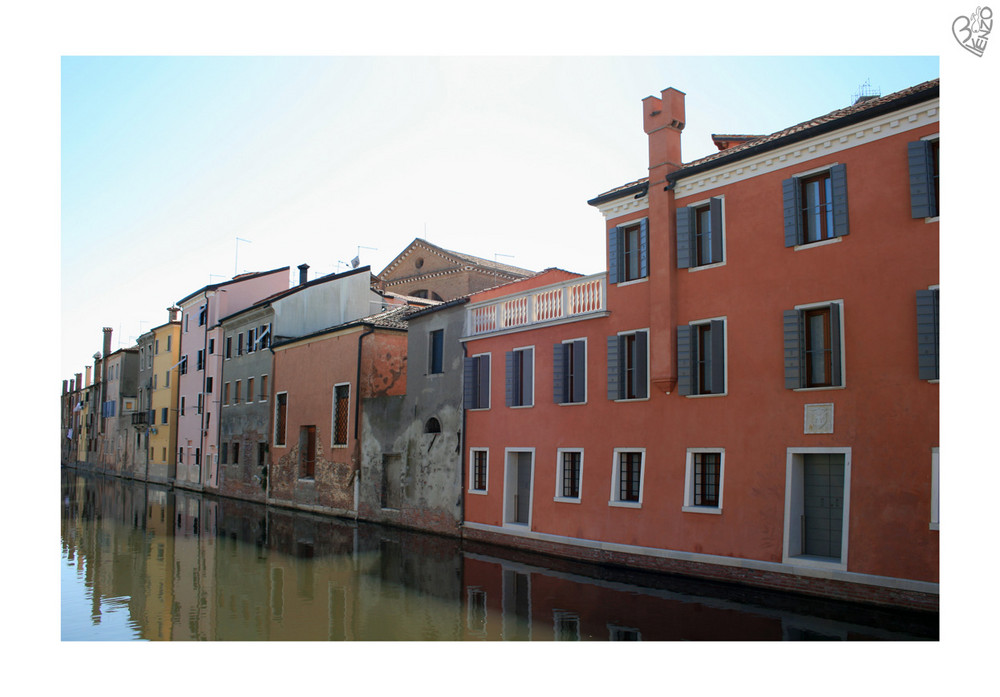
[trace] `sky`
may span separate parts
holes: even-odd
[[[414,238],[533,269],[556,266],[584,273],[601,271],[604,222],[586,200],[646,174],[646,142],[641,123],[641,99],[671,86],[686,93],[685,161],[712,152],[711,132],[769,133],[846,105],[866,82],[883,95],[940,75],[942,82],[942,185],[948,214],[942,220],[942,379],[943,641],[926,647],[827,647],[712,647],[718,670],[688,670],[704,658],[703,648],[674,646],[629,663],[640,684],[704,688],[704,679],[755,692],[806,679],[813,695],[839,695],[863,678],[868,693],[940,694],[974,689],[992,659],[990,586],[993,560],[982,552],[982,532],[996,526],[989,506],[970,505],[969,492],[997,490],[996,469],[983,435],[994,432],[996,376],[978,362],[964,338],[969,327],[995,352],[996,336],[986,304],[996,296],[990,203],[995,196],[995,107],[1000,41],[995,34],[981,57],[964,50],[953,37],[953,22],[977,8],[964,0],[921,5],[842,0],[834,5],[802,2],[610,3],[515,0],[494,4],[439,0],[367,3],[243,0],[55,1],[7,4],[0,26],[0,75],[6,109],[0,110],[0,187],[5,225],[8,340],[0,344],[8,371],[6,490],[15,494],[1,510],[9,530],[33,520],[32,533],[7,536],[6,553],[28,569],[50,568],[25,595],[22,574],[2,576],[20,647],[13,661],[55,688],[70,675],[92,675],[104,647],[68,643],[38,653],[58,636],[57,577],[51,552],[59,533],[55,514],[37,516],[38,506],[58,486],[55,393],[101,349],[103,326],[113,327],[113,347],[132,345],[139,334],[165,321],[169,304],[234,272],[310,264],[312,275],[340,270],[356,254],[377,273]],[[185,665],[185,678],[287,692],[287,670],[228,671],[193,645],[134,655],[114,668],[120,682],[134,679],[149,695],[176,691],[176,680],[148,681],[164,665]],[[551,665],[607,666],[607,647],[575,647],[573,657],[536,644],[516,657],[539,685],[571,677]],[[390,672],[365,662],[365,647],[340,647],[365,680],[418,682],[432,664],[425,650],[392,651]],[[510,681],[474,677],[481,654],[468,646],[448,646],[448,673],[469,677],[478,694],[510,694]],[[619,672],[581,671],[593,691],[617,689]],[[268,657],[297,662],[303,647],[268,647]],[[835,653],[836,668],[816,681],[806,672]],[[101,681],[76,680],[75,693],[106,693]],[[61,670],[46,670],[27,654],[57,657]],[[54,617],[36,616],[45,598]]]
[[[686,93],[685,162],[716,152],[711,133],[770,133],[850,104],[862,90],[887,94],[941,75],[937,56],[777,57],[199,57],[66,56],[61,59],[61,268],[62,370],[65,379],[82,370],[103,342],[102,326],[112,327],[112,350],[135,345],[138,335],[167,321],[167,306],[208,284],[227,280],[237,273],[290,267],[290,279],[297,279],[297,265],[308,263],[311,277],[347,270],[355,255],[376,274],[418,236],[442,247],[535,270],[556,267],[587,274],[604,270],[604,220],[586,201],[611,188],[646,176],[648,163],[640,100],[672,86]]]

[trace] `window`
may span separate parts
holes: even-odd
[[[579,502],[581,494],[582,469],[583,461],[583,451],[579,449],[558,449],[557,454],[557,463],[556,500],[567,501],[575,501]]]
[[[244,338],[242,332],[237,337],[237,356],[241,356],[243,353],[243,344]]]
[[[233,403],[238,404],[242,401],[242,390],[241,381],[237,380],[234,384],[234,394]]]
[[[828,387],[839,387],[844,386],[842,356],[842,308],[839,301],[827,304],[804,306],[784,312],[784,346],[785,388],[792,389]]]
[[[276,446],[284,446],[286,435],[287,399],[287,393],[283,392],[276,395],[275,418],[275,433],[274,440]]]
[[[636,280],[648,276],[648,218],[616,227],[609,230],[608,244],[609,252],[609,283],[618,283]]]
[[[637,507],[641,505],[642,485],[642,476],[645,453],[645,449],[614,449],[614,456],[612,489],[610,505]]]
[[[221,442],[220,451],[220,462],[223,464],[228,464],[228,442]]]
[[[314,425],[300,426],[299,448],[300,478],[309,479],[314,478],[315,468],[316,446],[316,430]]]
[[[251,377],[247,379],[247,386],[246,399],[247,403],[253,402],[254,398],[254,378]]]
[[[786,247],[805,245],[848,235],[848,219],[846,173],[845,165],[837,164],[822,172],[794,177],[783,181],[784,229]]]
[[[199,309],[199,313],[198,326],[202,326],[205,325],[207,317],[207,305],[202,305]]]
[[[522,348],[506,352],[505,404],[510,407],[533,406],[533,348]]]
[[[429,332],[429,374],[438,374],[443,373],[443,349],[444,329],[440,329]]]
[[[255,342],[256,329],[252,328],[247,331],[247,353],[251,353],[255,351],[256,347]]]
[[[195,447],[194,461],[193,465],[200,465],[200,447],[196,448]]]
[[[262,375],[260,381],[260,390],[259,401],[267,401],[268,397],[268,375]]]
[[[198,350],[197,353],[196,369],[200,371],[204,369],[205,362],[204,361],[204,350]]]
[[[166,425],[168,422],[168,414],[169,410],[166,406],[161,409],[161,424]]]
[[[157,338],[154,343],[154,354],[157,355],[159,354],[159,341]]]
[[[692,268],[723,262],[723,198],[713,198],[707,203],[693,206],[678,208],[676,212],[677,233],[676,248],[678,268]]]
[[[924,218],[937,217],[939,213],[939,138],[935,138],[908,143],[909,181],[911,212],[911,218]]]
[[[258,441],[258,465],[263,466],[266,464],[266,460],[267,444],[263,441]]]
[[[190,315],[186,313],[184,315],[184,331],[187,332],[189,331],[189,321]]]
[[[350,394],[350,384],[341,384],[334,387],[333,431],[333,446],[346,446],[348,441]]]
[[[170,385],[170,376],[171,370],[170,372],[169,370],[165,372],[165,387],[169,387]]]
[[[720,449],[689,449],[687,453],[683,510],[688,512],[721,513],[722,503],[722,489],[724,458],[724,451]]]
[[[183,396],[180,396],[179,409],[179,414],[180,416],[184,416],[185,412],[185,396],[181,395]]]
[[[801,566],[844,569],[847,565],[849,531],[851,448],[789,448],[787,452],[786,489],[783,553],[783,562]]]
[[[179,369],[179,374],[183,375],[187,373],[187,354],[181,358]]]
[[[230,359],[232,356],[232,337],[228,336],[225,340],[225,359]]]
[[[488,449],[470,449],[470,493],[486,493],[488,485]]]
[[[197,413],[200,414],[203,412],[204,397],[204,393],[199,393],[197,397]]]
[[[169,335],[166,338],[166,349],[168,353],[173,349],[171,349],[172,341],[172,337],[173,336]]]
[[[938,380],[940,369],[939,324],[940,320],[939,311],[939,289],[934,288],[927,290],[921,290],[916,292],[918,373],[921,380]]]
[[[648,331],[642,330],[608,337],[608,399],[615,400],[644,399],[648,397]]]
[[[239,464],[240,443],[235,441],[232,445],[232,464]]]
[[[932,530],[939,530],[939,482],[940,478],[939,465],[939,447],[932,448],[931,477],[931,502],[930,523],[929,528]]]
[[[488,409],[490,405],[490,354],[483,354],[466,358],[464,364],[464,379],[463,383],[464,397],[464,408],[469,409]]]
[[[553,638],[557,641],[579,641],[581,638],[580,625],[580,619],[577,613],[557,609],[553,609]]]
[[[212,393],[213,391],[214,377],[207,377],[205,382],[206,388],[206,393]]]
[[[223,391],[223,405],[229,405],[230,401],[230,383],[225,381]]]
[[[586,403],[586,340],[579,339],[565,342],[554,345],[553,366],[553,400],[558,404]]]
[[[215,340],[214,338],[210,338],[208,341],[208,353],[210,354],[214,354],[214,350]]]
[[[678,391],[680,395],[685,396],[714,394],[718,395],[726,393],[725,338],[725,320],[719,319],[677,327],[678,375]]]
[[[178,449],[178,464],[183,464],[183,447],[182,447]]]
[[[259,328],[258,341],[259,347],[262,351],[270,346],[270,334],[271,324],[263,325]]]

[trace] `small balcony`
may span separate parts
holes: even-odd
[[[465,338],[477,337],[570,321],[576,321],[606,314],[606,273],[601,273],[530,290],[467,306],[465,326]]]
[[[149,413],[145,411],[141,412],[136,412],[131,415],[131,424],[134,426],[146,426],[149,422]]]

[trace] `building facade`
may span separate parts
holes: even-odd
[[[466,371],[468,487],[466,493],[466,535],[563,554],[858,600],[936,607],[938,587],[938,289],[937,147],[939,106],[937,80],[896,94],[864,101],[772,135],[748,140],[684,165],[679,142],[685,121],[683,93],[670,89],[642,104],[650,154],[650,176],[592,199],[607,221],[606,305],[584,316],[551,318],[538,310],[547,294],[518,292],[514,283],[503,296],[473,296],[467,308],[466,350],[477,364]],[[489,318],[513,317],[506,326]]]

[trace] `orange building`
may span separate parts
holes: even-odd
[[[466,436],[465,536],[566,555],[868,602],[938,607],[938,149],[939,115],[938,80],[883,97],[865,98],[846,108],[766,136],[717,136],[721,151],[685,165],[680,158],[685,96],[674,88],[643,101],[643,122],[649,141],[649,176],[591,199],[607,220],[608,271],[588,278],[555,271],[471,296],[466,311]]]

